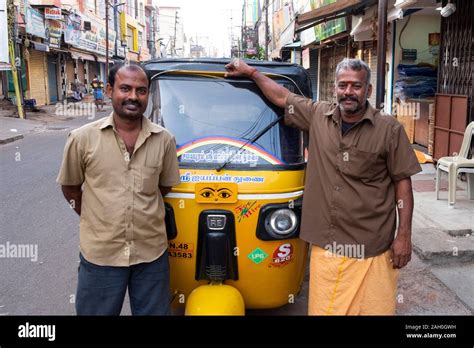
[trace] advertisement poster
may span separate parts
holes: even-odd
[[[79,45],[81,34],[81,18],[80,16],[73,13],[70,13],[66,18],[66,22],[64,35],[64,39],[66,43],[78,47]]]
[[[30,7],[28,7],[26,11],[26,32],[41,38],[46,39],[46,33],[44,19],[43,14],[39,11]]]

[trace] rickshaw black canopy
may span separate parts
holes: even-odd
[[[166,58],[164,59],[156,59],[148,61],[142,64],[150,77],[157,73],[165,71],[174,70],[202,71],[215,72],[225,72],[225,67],[231,60],[227,58],[204,58],[200,59],[184,58]],[[291,79],[295,82],[306,97],[312,98],[310,77],[304,68],[295,64],[278,62],[243,59],[247,64],[258,69],[260,72],[274,74],[283,75]]]

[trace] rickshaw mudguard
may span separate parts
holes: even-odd
[[[238,290],[232,286],[221,283],[211,283],[207,285],[202,285],[193,290],[189,296],[185,308],[185,315],[230,315],[245,315],[245,310],[244,299]]]

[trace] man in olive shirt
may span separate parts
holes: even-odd
[[[309,132],[308,160],[301,230],[301,238],[312,244],[310,271],[309,314],[328,315],[394,314],[398,271],[410,261],[412,249],[411,240],[411,226],[413,206],[413,197],[410,177],[421,170],[402,126],[392,117],[372,108],[367,99],[371,96],[370,70],[366,63],[357,59],[345,59],[337,65],[335,87],[337,104],[326,102],[314,102],[310,99],[292,93],[242,61],[234,61],[226,66],[228,77],[246,76],[254,80],[268,100],[285,110],[285,123]]]
[[[138,65],[117,64],[110,70],[107,92],[112,101],[113,111],[109,117],[93,122],[71,132],[66,143],[62,165],[57,180],[62,186],[63,194],[72,207],[80,216],[80,262],[76,302],[77,315],[120,315],[127,287],[129,292],[132,315],[165,315],[170,313],[169,272],[166,232],[164,218],[165,214],[163,198],[173,186],[180,183],[175,139],[166,129],[153,123],[143,116],[148,102],[149,90],[149,80],[144,70]]]

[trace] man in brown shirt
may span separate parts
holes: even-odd
[[[412,249],[411,242],[411,225],[413,206],[413,197],[410,177],[421,170],[402,126],[392,117],[372,107],[367,100],[371,96],[370,69],[363,61],[355,59],[345,59],[337,66],[335,88],[337,104],[326,102],[314,102],[310,99],[292,93],[241,60],[233,62],[226,66],[229,77],[247,76],[255,81],[269,101],[285,110],[285,123],[309,132],[308,158],[301,230],[301,238],[313,244],[311,260],[309,314],[394,314],[398,269],[403,267],[410,261]],[[398,211],[398,229],[395,235]]]
[[[175,139],[167,130],[143,117],[148,102],[149,90],[149,80],[144,70],[138,65],[117,64],[110,70],[107,92],[112,101],[114,111],[109,117],[93,122],[71,132],[66,143],[62,165],[57,180],[61,185],[65,197],[72,207],[80,216],[80,263],[76,302],[76,310],[79,315],[120,315],[127,286],[129,292],[132,315],[152,315],[169,314],[169,269],[166,232],[164,220],[165,213],[163,198],[173,186],[180,183]]]

